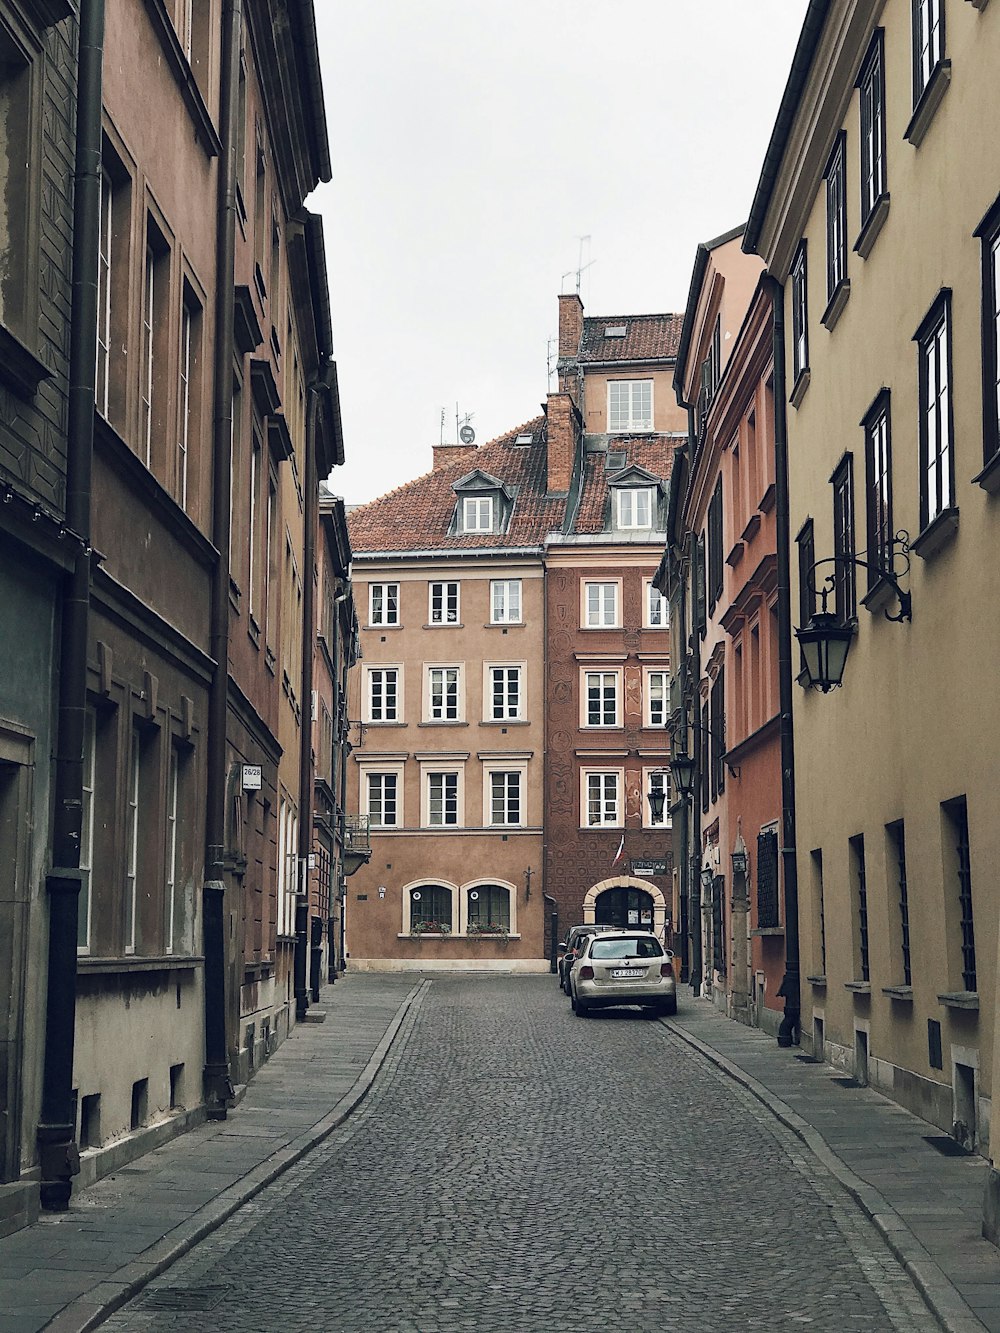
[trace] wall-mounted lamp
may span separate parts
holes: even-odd
[[[673,754],[669,765],[675,791],[685,800],[690,798],[694,790],[695,772],[695,761],[693,757],[681,752]]]
[[[827,610],[828,599],[837,587],[837,567],[856,566],[873,572],[881,583],[887,586],[898,600],[899,608],[896,614],[884,611],[887,620],[900,622],[912,619],[911,594],[900,587],[899,579],[909,571],[909,541],[907,532],[902,531],[889,541],[889,566],[874,564],[854,556],[840,555],[817,561],[806,574],[809,592],[822,598],[821,609],[814,612],[807,626],[794,630],[802,651],[803,662],[809,685],[826,694],[841,685],[851,642],[855,632],[854,623],[846,623]],[[825,577],[822,588],[817,590],[813,576],[818,566],[833,563],[835,570]],[[895,569],[897,546],[905,566],[898,574]]]

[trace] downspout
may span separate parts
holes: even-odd
[[[777,572],[778,649],[781,764],[782,836],[781,853],[784,889],[786,962],[784,976],[778,993],[785,998],[785,1011],[777,1037],[779,1046],[788,1047],[798,1038],[801,1014],[800,997],[799,920],[797,874],[793,719],[792,634],[790,584],[790,534],[786,398],[786,379],[783,286],[772,278],[768,281],[773,307],[773,350],[775,422],[775,502]]]
[[[689,935],[690,926],[689,905],[689,807],[686,797],[678,805],[678,845],[675,861],[679,874],[679,911],[678,934],[682,946],[681,969],[681,982],[687,982],[691,974],[690,968],[691,950]],[[678,560],[679,576],[679,599],[678,612],[680,627],[679,643],[683,644],[683,631],[687,621],[687,587],[684,575],[683,552]],[[684,699],[689,672],[686,664],[683,660],[680,665],[684,750],[686,754],[689,741],[687,711]]]
[[[331,874],[329,912],[326,927],[328,952],[327,979],[330,984],[336,982],[338,966],[338,942],[336,930],[337,914],[334,907],[339,895],[343,846],[343,831],[341,825],[341,806],[343,798],[334,764],[340,767],[342,754],[345,748],[346,736],[341,734],[341,721],[342,711],[346,716],[346,673],[341,669],[335,678],[337,705],[335,715],[335,748],[331,753],[330,784],[334,794],[334,814],[336,826],[335,842],[339,840],[340,856],[333,861],[336,868],[336,880]],[[348,595],[349,584],[345,584],[342,590],[334,597],[331,630],[334,639],[330,647],[331,657],[335,667],[341,662],[342,643],[343,637],[340,622],[340,610]]]
[[[46,877],[49,926],[41,1115],[37,1129],[41,1207],[62,1212],[69,1206],[72,1176],[80,1171],[72,1090],[75,1034],[84,740],[91,562],[91,498],[95,406],[98,248],[100,208],[104,0],[82,0],[80,8],[68,413],[66,517],[68,529],[80,540],[64,593],[59,664],[59,691],[56,754],[53,778],[53,828],[51,865]]]
[[[688,864],[689,882],[689,918],[691,945],[691,963],[690,982],[694,995],[699,996],[701,991],[703,966],[702,951],[701,855],[701,771],[704,758],[699,694],[697,690],[699,675],[691,671],[689,666],[689,686],[691,690],[693,752],[696,780],[692,795],[692,817]],[[693,532],[688,535],[688,567],[692,581],[696,580],[697,538]],[[698,626],[692,621],[692,633],[689,643],[688,664],[697,660]],[[692,606],[697,608],[697,597],[692,594]]]
[[[243,0],[224,0],[220,117],[222,149],[219,167],[218,191],[214,414],[213,419],[213,495],[212,534],[218,554],[212,586],[210,653],[215,663],[208,704],[207,753],[206,871],[203,889],[205,1044],[204,1092],[209,1118],[224,1119],[234,1093],[231,1079],[227,1022],[225,899],[225,824],[227,777],[227,730],[229,662],[230,525],[234,334],[234,286],[236,210],[234,133]]]
[[[318,378],[310,387],[306,431],[303,567],[302,684],[303,718],[300,730],[299,820],[299,852],[300,870],[295,916],[294,977],[296,1022],[304,1022],[308,1008],[307,962],[310,939],[308,866],[313,847],[313,807],[312,710],[315,640],[315,588],[316,534],[319,484],[316,435],[319,428],[320,405],[332,367],[328,361],[321,366]]]

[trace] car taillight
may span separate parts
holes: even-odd
[[[660,969],[660,975],[664,977],[673,976],[673,970],[670,963],[662,963]]]
[[[593,967],[585,965],[580,969],[579,980],[593,980],[595,975]]]

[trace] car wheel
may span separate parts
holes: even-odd
[[[658,1013],[664,1016],[674,1016],[677,1012],[677,1001],[676,996],[662,1002],[658,1008]]]
[[[573,1008],[577,1017],[591,1017],[591,1007],[583,1003],[576,997]]]

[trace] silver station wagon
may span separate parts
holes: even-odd
[[[658,1014],[675,1014],[677,1010],[676,986],[671,955],[652,933],[634,930],[607,931],[587,938],[570,971],[570,995],[573,1011],[579,1016],[586,1016],[598,1007],[638,1006]]]

